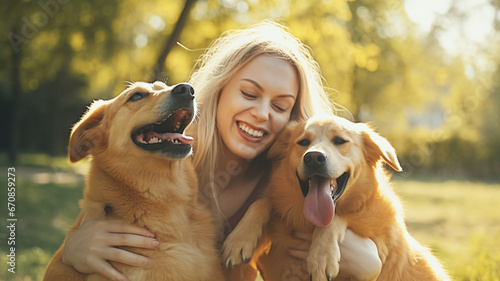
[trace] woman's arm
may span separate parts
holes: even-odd
[[[377,248],[374,242],[368,238],[362,238],[347,228],[343,241],[340,245],[341,259],[339,276],[350,278],[354,280],[376,280],[381,270],[382,264],[378,254]],[[305,260],[307,257],[312,238],[312,233],[294,233],[295,240],[291,248],[288,249],[288,254],[292,257]]]
[[[154,234],[141,227],[118,220],[101,220],[85,220],[76,231],[68,235],[62,255],[62,259],[65,264],[73,266],[78,271],[84,273],[98,273],[112,280],[128,280],[125,276],[111,266],[108,260],[119,262],[133,266],[146,267],[149,259],[146,257],[117,248],[114,246],[126,246],[149,249],[154,249],[158,247],[158,241],[154,238]]]
[[[382,263],[378,255],[378,250],[376,245],[370,238],[362,238],[347,228],[343,242],[340,245],[341,259],[339,276],[355,278],[355,280],[376,280],[381,271]]]

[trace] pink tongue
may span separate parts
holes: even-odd
[[[161,134],[153,133],[159,138],[164,139],[177,140],[185,144],[190,144],[193,142],[193,138],[189,136],[186,136],[182,134],[178,133],[167,133]]]
[[[333,219],[335,206],[332,199],[330,192],[330,179],[325,178],[316,176],[313,176],[310,181],[309,190],[307,195],[305,199],[303,211],[305,218],[315,225],[320,227],[329,225]]]

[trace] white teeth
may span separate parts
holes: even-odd
[[[160,139],[156,137],[151,137],[153,138],[149,139],[148,143],[150,144],[159,143],[163,142],[163,139]]]
[[[143,141],[142,142],[146,144],[151,144],[162,143],[164,141],[168,141],[174,144],[182,144],[182,142],[176,139],[162,139],[155,137],[150,138],[147,142]]]
[[[175,125],[174,131],[175,129],[175,131],[179,129],[181,125],[180,122],[177,122]]]
[[[264,132],[259,130],[255,130],[250,128],[244,124],[243,123],[239,123],[239,128],[248,134],[254,137],[262,137],[264,133]]]

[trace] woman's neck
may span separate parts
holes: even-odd
[[[266,161],[265,156],[261,155],[253,159],[245,159],[237,156],[230,152],[226,149],[219,164],[217,168],[216,177],[218,176],[220,181],[225,178],[225,184],[219,185],[221,189],[225,188],[231,183],[243,181],[247,181],[250,179],[260,178],[263,172],[267,168],[268,161]]]
[[[222,158],[220,167],[215,174],[215,185],[217,189],[217,200],[219,209],[225,218],[231,218],[244,205],[262,177],[266,170],[270,168],[268,160],[262,156],[249,160],[237,157],[233,155],[225,155]]]

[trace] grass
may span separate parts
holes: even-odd
[[[7,190],[0,193],[0,199],[2,207],[0,211],[0,220],[2,224],[0,251],[0,280],[24,281],[41,280],[41,276],[45,267],[53,254],[61,244],[65,236],[67,229],[71,226],[79,212],[78,201],[82,197],[83,185],[82,177],[68,172],[69,165],[62,160],[52,161],[42,156],[33,158],[39,163],[26,167],[16,166],[16,186],[15,217],[17,218],[15,236],[16,274],[7,271],[8,267],[7,261],[10,250],[6,240],[9,234],[5,226],[8,214],[6,205],[7,199]],[[6,166],[1,166],[0,181],[3,186],[7,186],[7,170]]]
[[[478,281],[500,281],[500,251],[497,250],[500,243],[500,184],[479,182],[439,181],[428,182],[422,181],[395,181],[392,186],[402,200],[406,215],[406,220],[409,231],[418,241],[432,249],[437,257],[445,264],[454,280],[461,281],[471,280]]]
[[[500,281],[500,252],[498,248],[500,241],[500,183],[447,181],[400,180],[393,181],[393,187],[402,200],[410,233],[423,244],[429,246],[448,269],[454,280],[461,281]],[[73,222],[79,212],[78,201],[82,196],[83,178],[67,173],[73,168],[62,159],[53,160],[39,154],[30,167],[18,166],[16,174],[16,216],[18,220],[16,226],[16,273],[12,274],[7,271],[7,235],[5,225],[1,229],[0,280],[25,281],[40,280],[43,270],[53,254],[63,241],[66,231]],[[3,207],[0,213],[0,220],[6,225],[7,209]],[[0,192],[1,206],[7,201],[7,192]],[[0,182],[5,186],[7,181],[5,172],[0,172]],[[83,166],[75,166],[79,170],[84,170]],[[4,164],[2,170],[7,170]]]

